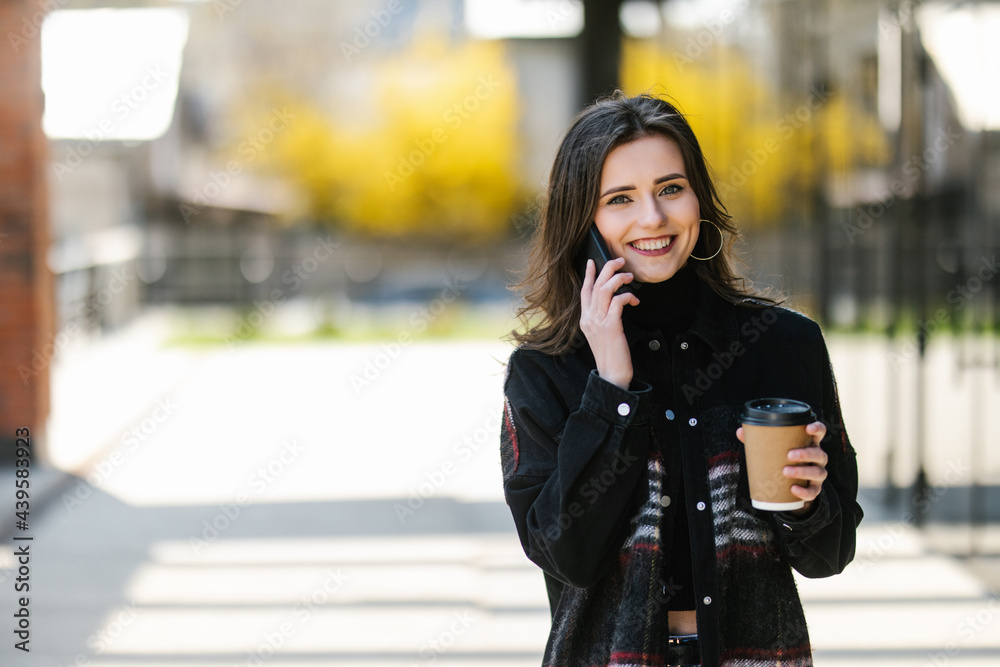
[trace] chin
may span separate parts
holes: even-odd
[[[679,271],[690,263],[689,259],[694,243],[680,256],[672,253],[666,256],[658,258],[641,258],[630,265],[626,264],[625,270],[633,273],[636,281],[644,283],[657,283],[667,281]],[[677,262],[682,256],[684,261]]]
[[[661,269],[646,271],[641,272],[643,273],[636,272],[636,281],[648,283],[657,283],[666,281],[673,277],[683,266],[677,267],[665,267]]]

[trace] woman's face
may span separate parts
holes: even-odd
[[[636,281],[655,283],[669,280],[686,262],[698,240],[700,213],[699,202],[688,180],[681,151],[676,142],[661,135],[650,135],[620,146],[609,152],[602,169],[599,198],[595,223],[613,255],[626,258],[623,271],[632,272]]]

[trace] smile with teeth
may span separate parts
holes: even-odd
[[[666,236],[653,239],[642,239],[628,243],[629,245],[638,250],[643,251],[654,251],[664,249],[671,245],[676,237],[674,236]]]

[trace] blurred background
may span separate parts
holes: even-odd
[[[540,575],[521,553],[502,497],[497,442],[506,333],[517,325],[509,290],[541,208],[547,172],[563,131],[582,106],[614,89],[670,96],[689,117],[738,226],[745,273],[821,323],[831,349],[848,427],[859,456],[866,513],[856,563],[836,581],[800,582],[820,665],[995,665],[1000,657],[1000,281],[1000,3],[843,0],[202,0],[9,0],[0,5],[0,442],[4,491],[0,557],[3,613],[16,613],[14,535],[34,536],[31,654],[2,646],[3,665],[539,664],[549,614]],[[15,430],[31,431],[31,515],[15,516]]]

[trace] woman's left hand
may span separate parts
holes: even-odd
[[[807,485],[793,484],[790,489],[792,494],[806,501],[805,507],[790,512],[794,514],[805,514],[810,508],[810,504],[820,495],[822,484],[828,476],[826,468],[828,457],[825,451],[821,448],[820,443],[828,431],[822,422],[816,421],[806,426],[806,433],[812,437],[812,445],[804,448],[789,450],[788,455],[789,464],[782,469],[785,477],[798,480],[805,480]],[[744,443],[743,430],[741,426],[736,433],[739,440]]]

